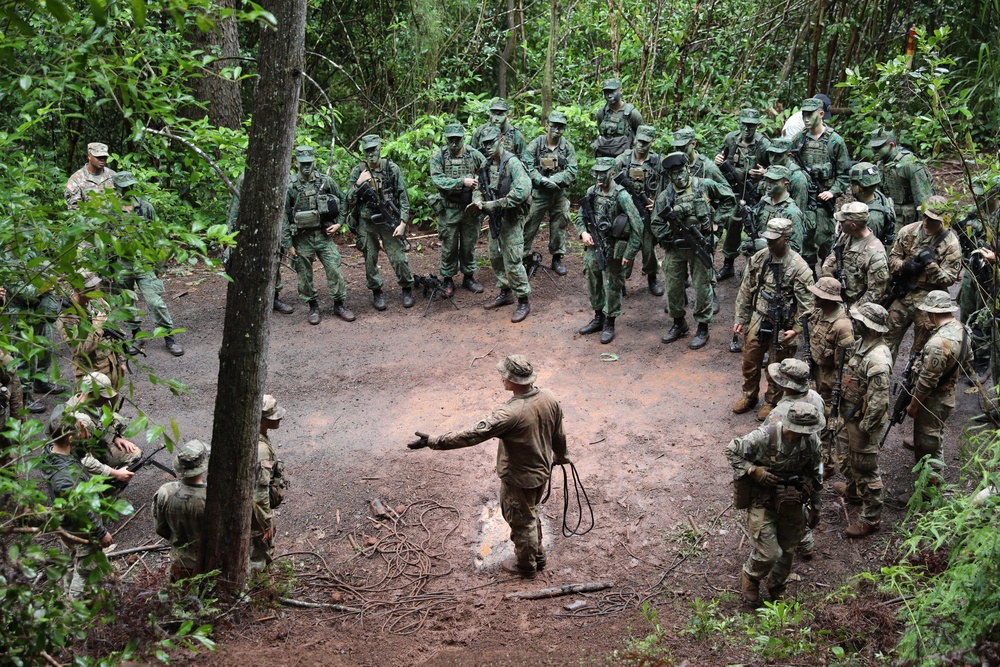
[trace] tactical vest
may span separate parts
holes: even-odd
[[[834,166],[830,158],[828,146],[832,137],[832,131],[827,127],[818,139],[814,137],[807,131],[802,132],[803,142],[799,150],[800,165],[805,168],[813,181],[824,189],[828,188],[835,180]]]
[[[555,149],[550,149],[548,145],[547,139],[543,138],[539,143],[539,149],[535,157],[534,163],[534,167],[546,177],[561,172],[566,169],[568,162],[568,153],[564,139],[560,139],[559,143]]]
[[[886,248],[890,248],[895,239],[896,216],[894,202],[881,192],[876,190],[874,199],[867,203],[869,210],[869,227],[875,231],[876,235]]]
[[[883,361],[889,366],[891,375],[892,359],[890,350],[884,342],[879,342],[866,351],[862,353],[860,343],[852,350],[846,350],[850,355],[845,364],[844,369],[843,392],[842,396],[845,405],[851,406],[863,400],[867,393],[870,378],[861,376],[862,367],[869,367],[865,360],[876,355],[881,356]],[[852,419],[859,421],[862,417],[862,411],[858,410]]]
[[[730,160],[735,167],[744,171],[744,173],[756,167],[762,137],[755,135],[753,143],[746,147],[742,142],[741,137],[737,136],[733,144],[733,149],[730,155]]]
[[[514,153],[517,153],[516,139],[517,129],[508,123],[508,129],[501,133],[500,137],[505,149]]]
[[[307,182],[301,182],[296,174],[293,183],[293,195],[292,204],[293,220],[297,229],[310,229],[320,226],[319,197],[321,191],[322,179],[316,175]]]
[[[606,137],[625,136],[634,137],[631,126],[628,121],[628,119],[635,108],[631,103],[625,103],[621,109],[617,111],[611,111],[607,105],[602,109],[601,119],[599,120],[598,131],[601,136]]]
[[[622,241],[628,238],[631,230],[628,220],[620,221],[625,224],[619,224],[619,217],[626,214],[618,204],[618,197],[625,191],[622,185],[614,184],[610,193],[605,194],[600,187],[594,187],[591,195],[598,232],[604,238],[612,242]]]
[[[462,179],[466,177],[474,177],[476,172],[474,162],[470,151],[467,147],[461,157],[453,157],[446,147],[441,150],[444,175],[456,179]],[[447,203],[452,204],[454,208],[463,204],[463,196],[462,192],[442,191],[441,195]]]
[[[641,192],[649,198],[655,199],[660,190],[661,176],[658,168],[661,161],[659,154],[651,153],[643,164],[632,164],[633,153],[629,153],[627,158],[622,167],[627,179],[639,187]],[[646,209],[642,209],[639,213],[643,213]]]
[[[689,226],[699,229],[706,237],[713,233],[712,224],[712,208],[702,187],[702,179],[691,177],[691,192],[674,193],[673,210],[677,217],[682,220]]]
[[[795,204],[794,200],[790,197],[776,204],[772,203],[769,197],[763,197],[755,209],[755,221],[759,230],[765,229],[767,222],[774,218],[783,218],[788,219],[787,211],[791,204]]]
[[[396,195],[391,167],[395,167],[388,160],[383,158],[380,162],[380,170],[371,173],[373,182],[373,187],[376,191],[382,197],[383,201],[396,203]]]
[[[886,193],[893,201],[896,206],[910,206],[915,204],[911,187],[908,179],[903,178],[900,174],[900,165],[904,158],[914,156],[908,149],[898,148],[896,156],[891,161],[883,163],[882,174]]]

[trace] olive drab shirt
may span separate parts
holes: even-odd
[[[710,242],[716,226],[729,220],[732,216],[737,204],[736,197],[728,185],[709,180],[691,177],[688,188],[683,192],[676,192],[670,182],[665,180],[663,188],[654,205],[650,226],[657,239],[665,244],[679,239],[679,234],[665,218],[663,214],[668,205],[672,207],[674,214],[693,228],[698,229]]]
[[[497,477],[511,486],[526,489],[535,489],[548,483],[554,461],[563,459],[567,453],[566,437],[563,426],[563,411],[551,391],[534,387],[525,393],[512,396],[504,405],[480,421],[472,428],[429,438],[429,448],[437,450],[449,450],[473,446],[494,437],[499,439],[496,466]]]
[[[642,218],[631,197],[623,186],[616,183],[607,194],[596,185],[589,187],[584,197],[592,197],[595,220],[599,228],[602,223],[612,228],[618,216],[624,214],[628,217],[627,238],[615,239],[613,254],[614,259],[634,259],[641,247],[643,224]],[[584,232],[594,232],[588,229],[583,217],[582,206],[574,219],[574,226],[581,237]]]
[[[750,466],[763,466],[778,477],[787,477],[798,475],[808,482],[811,506],[816,509],[820,508],[822,485],[820,466],[822,458],[819,434],[802,435],[793,433],[793,439],[785,441],[782,434],[781,422],[775,422],[769,425],[762,425],[747,435],[731,440],[723,451],[733,470],[735,480],[746,476]],[[762,504],[759,493],[755,494],[754,504]]]
[[[793,330],[801,334],[801,317],[811,309],[814,298],[808,287],[813,284],[812,271],[799,254],[789,248],[783,258],[774,257],[766,247],[754,254],[749,261],[737,294],[735,312],[735,323],[748,326],[754,313],[762,316],[767,313],[768,304],[763,295],[773,296],[776,292],[772,262],[781,263],[781,281],[780,292],[790,314],[788,319],[783,323],[777,323],[787,330]]]
[[[555,148],[549,147],[547,134],[543,134],[534,139],[528,146],[523,159],[523,163],[529,174],[535,188],[534,194],[546,195],[549,191],[540,186],[542,177],[547,177],[557,184],[564,191],[572,187],[575,182],[578,169],[578,163],[575,150],[571,142],[561,136]]]
[[[203,533],[203,521],[207,488],[207,483],[194,484],[186,479],[163,484],[154,495],[151,508],[153,515],[155,532],[171,543],[170,557],[173,565],[192,571],[197,570]]]
[[[770,196],[763,196],[754,209],[754,219],[757,230],[762,231],[766,229],[767,222],[774,218],[783,218],[791,220],[793,224],[793,230],[789,242],[793,250],[801,252],[805,221],[803,214],[790,193],[786,192],[778,202],[773,202]]]
[[[843,267],[847,285],[845,303],[848,308],[870,302],[879,303],[888,291],[890,276],[885,248],[874,232],[863,238],[856,239],[843,232],[836,240],[834,248],[843,247]],[[821,271],[822,276],[837,277],[838,267],[836,252],[832,250],[824,261]]]
[[[299,174],[292,174],[289,180],[285,201],[285,218],[282,225],[282,247],[291,247],[293,234],[303,231],[339,224],[343,222],[346,208],[344,193],[332,179],[314,169],[308,181],[302,181]],[[335,205],[339,209],[336,219],[331,223],[322,223],[321,216]],[[330,203],[335,200],[335,204]]]
[[[954,232],[945,226],[938,235],[930,236],[924,231],[922,220],[905,226],[901,229],[889,255],[889,268],[892,274],[898,274],[902,269],[904,262],[916,256],[922,249],[933,247],[943,234],[948,236],[937,246],[936,253],[937,260],[929,264],[916,283],[919,289],[929,291],[937,289],[946,290],[959,280],[962,264],[961,246]]]
[[[849,177],[850,159],[846,144],[840,135],[827,125],[818,138],[813,136],[807,128],[802,131],[792,140],[792,155],[807,172],[811,179],[818,187],[820,192],[828,190],[836,196],[842,195],[850,190],[850,181]]]
[[[955,390],[961,365],[968,365],[972,360],[971,336],[960,321],[954,320],[942,325],[935,329],[914,363],[912,374],[915,379],[913,394],[920,401],[931,395],[950,397],[953,406]],[[965,337],[964,356],[962,352],[963,335]]]
[[[89,200],[90,193],[97,191],[114,191],[113,178],[116,172],[106,167],[98,174],[92,174],[86,165],[71,175],[66,183],[64,194],[69,210],[78,210],[80,202]]]
[[[393,161],[381,157],[379,168],[370,172],[372,177],[368,184],[386,201],[392,201],[399,207],[401,221],[409,220],[410,204],[406,186],[401,169]],[[365,222],[370,222],[372,215],[377,212],[367,205],[362,205],[359,199],[357,182],[363,171],[368,170],[367,164],[362,162],[355,166],[351,173],[346,197],[349,208],[360,206],[360,219]]]
[[[895,210],[895,205],[892,199],[879,190],[874,190],[874,198],[866,203],[869,209],[868,227],[878,238],[886,248],[890,248],[895,241],[897,218]]]
[[[817,367],[827,370],[835,370],[838,362],[838,350],[853,343],[853,326],[844,306],[839,304],[828,316],[819,308],[813,308],[809,315],[810,352],[813,362]]]
[[[857,422],[860,430],[870,435],[873,441],[879,436],[888,418],[890,384],[893,366],[891,352],[881,337],[869,342],[859,341],[852,350],[845,365],[842,394],[841,415],[845,416],[860,401],[863,405],[855,411],[851,421]]]
[[[742,140],[743,130],[735,130],[730,132],[724,137],[721,151],[724,155],[728,155],[727,159],[733,166],[738,178],[746,183],[748,172],[759,165],[766,166],[770,163],[766,151],[770,146],[770,141],[761,133],[755,133],[753,141],[750,145],[745,145]]]
[[[513,153],[520,158],[525,155],[527,148],[527,141],[521,130],[514,126],[508,121],[506,130],[501,129],[500,140],[503,142],[505,151]],[[474,132],[470,143],[471,147],[481,152],[481,137],[486,127],[490,126],[490,123],[485,123],[477,128]]]
[[[430,162],[430,171],[432,183],[437,188],[446,208],[462,208],[466,205],[462,201],[462,193],[464,186],[464,179],[469,178],[474,179],[486,160],[482,153],[468,145],[464,146],[461,155],[457,157],[453,156],[446,145],[432,155]]]
[[[934,194],[931,178],[926,166],[921,163],[912,152],[898,146],[891,157],[878,164],[882,179],[882,188],[895,205],[895,216],[906,224],[913,222],[919,217],[919,208],[926,199]]]

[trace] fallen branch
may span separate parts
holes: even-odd
[[[40,656],[44,659],[46,663],[55,667],[62,667],[62,664],[57,661],[49,654],[44,650],[40,651]]]
[[[316,603],[287,598],[279,598],[279,602],[287,606],[311,609],[332,609],[340,612],[360,614],[362,610],[360,609],[337,604],[321,603]]]
[[[119,551],[117,550],[105,555],[109,558],[118,557],[135,553],[154,551],[164,551],[170,549],[170,545],[164,544],[152,544],[143,546],[126,549]]]
[[[572,584],[547,588],[535,591],[525,591],[509,593],[504,596],[505,599],[542,599],[587,592],[591,592],[603,590],[614,586],[613,582],[586,582],[588,583]]]
[[[474,357],[470,365],[470,367],[474,366],[475,361],[489,357],[496,348],[498,343],[495,343],[493,347],[484,355]]]

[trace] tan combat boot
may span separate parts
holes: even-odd
[[[741,592],[746,602],[752,606],[757,606],[760,601],[759,581],[755,580],[744,572],[742,573]]]

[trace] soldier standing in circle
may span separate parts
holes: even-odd
[[[250,572],[254,573],[262,571],[268,567],[272,560],[272,550],[276,527],[273,510],[279,506],[283,499],[283,490],[287,485],[283,463],[278,457],[268,435],[269,431],[278,429],[286,412],[271,395],[263,395],[262,410],[257,450],[256,483],[254,491],[254,505],[251,523]]]
[[[686,126],[678,130],[674,131],[672,137],[672,145],[674,151],[685,153],[688,159],[688,163],[692,176],[699,178],[711,180],[723,185],[728,185],[728,183],[717,165],[709,157],[698,152],[698,142],[695,130],[690,127]]]
[[[478,187],[474,193],[470,212],[484,212],[490,216],[490,260],[501,293],[484,308],[494,309],[513,304],[516,294],[517,306],[510,320],[515,323],[523,321],[530,312],[528,297],[531,292],[523,259],[524,242],[523,237],[524,220],[532,190],[530,176],[517,156],[506,150],[500,138],[500,129],[490,125],[482,131],[481,144],[487,160],[477,175]]]
[[[968,380],[971,385],[976,381],[983,385],[991,373],[991,346],[997,343],[997,328],[1000,323],[1000,304],[996,303],[997,289],[993,268],[996,263],[996,253],[994,249],[1000,236],[1000,186],[981,182],[974,182],[973,191],[977,205],[954,229],[960,236],[963,253],[964,277],[958,296],[958,304],[961,311],[961,321],[971,329],[974,361]],[[994,371],[991,386],[995,386],[999,380]],[[987,216],[985,223],[980,217],[980,211]]]
[[[595,158],[604,157],[614,158],[631,149],[637,130],[643,121],[642,116],[631,103],[626,103],[622,98],[621,83],[618,78],[610,78],[603,83],[603,91],[605,104],[594,113],[599,135],[593,144]]]
[[[934,192],[930,174],[925,165],[920,162],[912,152],[897,145],[896,137],[889,131],[879,130],[874,133],[868,144],[873,153],[881,173],[886,193],[892,200],[895,208],[895,232],[898,234],[902,227],[918,221],[921,206]]]
[[[914,433],[912,441],[904,440],[904,447],[913,451],[916,463],[929,456],[931,467],[939,474],[943,468],[943,445],[945,424],[956,404],[956,389],[959,369],[972,361],[971,336],[965,327],[953,315],[957,307],[947,292],[942,290],[933,290],[927,294],[919,309],[927,315],[933,328],[912,369],[913,385],[912,398],[905,411],[914,421]]]
[[[760,599],[760,582],[765,579],[772,599],[783,598],[796,547],[800,545],[805,529],[815,527],[819,522],[822,485],[819,431],[823,428],[823,414],[813,405],[800,401],[790,407],[784,420],[760,427],[743,437],[732,440],[725,448],[725,455],[734,471],[734,480],[739,485],[749,485],[748,529],[754,550],[743,565],[741,591],[747,603],[756,606]]]
[[[762,235],[767,240],[767,247],[755,253],[748,262],[736,299],[733,333],[744,336],[742,371],[743,380],[742,395],[733,408],[733,413],[740,414],[750,411],[758,402],[763,357],[770,352],[770,362],[775,363],[796,355],[797,337],[801,332],[801,317],[809,311],[813,298],[808,288],[813,282],[811,271],[800,255],[790,248],[789,241],[792,231],[792,221],[776,218],[769,221]],[[777,403],[781,391],[767,373],[768,383],[764,405],[758,413],[758,419],[763,420]],[[784,311],[782,321],[773,321],[768,315],[775,314],[780,310]]]
[[[797,252],[801,252],[804,230],[804,216],[789,191],[791,172],[787,167],[776,165],[769,166],[763,176],[762,182],[764,193],[754,210],[754,219],[757,230],[766,229],[766,225],[769,220],[775,218],[781,218],[791,220],[793,224],[793,231],[789,241],[792,249]],[[736,214],[742,221],[742,215],[738,210]]]
[[[836,280],[846,308],[869,302],[880,303],[885,296],[889,282],[888,258],[884,247],[876,235],[867,225],[870,213],[866,204],[857,201],[846,203],[834,217],[840,224],[841,233],[823,264],[821,273]],[[840,284],[840,275],[844,277],[844,283]]]
[[[506,571],[531,580],[548,565],[542,545],[542,534],[536,506],[542,499],[550,479],[552,466],[569,463],[561,406],[550,390],[533,387],[538,373],[524,355],[510,355],[496,364],[506,390],[514,394],[504,405],[468,429],[420,439],[408,445],[412,450],[427,446],[435,450],[449,450],[473,446],[494,437],[499,440],[496,471],[501,481],[500,504],[503,518],[509,524],[516,558],[503,561],[501,567]]]
[[[895,205],[892,199],[879,190],[882,179],[877,167],[869,162],[857,162],[850,170],[851,192],[856,200],[867,205],[869,212],[868,227],[878,238],[886,248],[890,248],[895,241],[897,230]]]
[[[921,205],[923,219],[900,228],[896,241],[891,250],[888,261],[893,281],[902,287],[903,294],[892,291],[883,302],[891,300],[887,308],[889,315],[888,325],[889,330],[885,337],[895,360],[902,340],[910,324],[914,326],[913,351],[922,349],[934,327],[930,318],[921,307],[927,295],[934,290],[947,290],[958,281],[962,266],[961,246],[954,232],[945,225],[948,206],[948,200],[940,196],[931,196]]]
[[[779,138],[772,141],[766,152],[771,166],[779,166],[786,167],[789,173],[787,190],[803,215],[803,226],[808,222],[805,215],[809,208],[809,195],[810,179],[804,170],[792,159],[791,152],[792,144],[789,138]]]
[[[174,459],[174,468],[180,480],[164,483],[154,495],[151,507],[155,532],[170,542],[171,578],[173,582],[192,577],[198,572],[203,531],[203,524],[207,487],[205,476],[209,464],[210,448],[199,440],[191,440],[178,447]]]
[[[490,120],[477,128],[473,134],[471,142],[471,146],[485,155],[489,152],[482,144],[484,133],[487,127],[492,126],[498,128],[500,138],[505,150],[512,153],[520,158],[527,152],[527,142],[523,133],[509,121],[510,105],[504,98],[495,98],[490,104]]]
[[[410,210],[409,198],[401,169],[391,160],[381,157],[381,140],[378,135],[370,134],[361,138],[365,161],[353,168],[347,193],[347,200],[350,207],[359,209],[360,224],[357,233],[366,264],[367,287],[373,292],[373,306],[381,312],[386,309],[383,293],[383,282],[379,274],[378,259],[380,244],[384,248],[402,291],[402,306],[410,309],[414,304],[412,289],[414,281],[404,249],[403,239]],[[398,211],[399,221],[385,219],[371,199],[362,198],[359,193],[368,191],[365,186],[373,193],[378,202],[386,207]]]
[[[633,189],[641,193],[645,203],[641,207],[633,201],[642,219],[643,233],[640,247],[642,259],[642,271],[647,277],[649,292],[655,296],[662,296],[664,292],[664,285],[658,278],[660,266],[656,254],[657,241],[650,224],[653,205],[663,186],[662,159],[660,155],[650,150],[656,137],[655,127],[641,124],[636,132],[634,149],[621,154],[615,160],[615,172],[623,175]],[[629,265],[624,277],[626,281],[630,278],[633,265]]]
[[[299,172],[290,176],[285,203],[285,218],[282,227],[281,245],[294,262],[298,278],[298,291],[301,299],[309,304],[308,322],[312,325],[318,325],[321,319],[318,303],[318,295],[313,278],[313,260],[318,258],[325,271],[331,298],[334,302],[333,313],[348,323],[355,320],[355,315],[345,306],[346,286],[341,270],[342,260],[332,236],[341,229],[345,215],[344,194],[334,181],[315,169],[315,148],[300,145],[294,150]]]
[[[838,465],[848,482],[835,482],[832,486],[833,490],[853,503],[863,505],[859,521],[851,523],[844,534],[852,538],[862,537],[878,530],[880,525],[883,485],[879,469],[879,449],[881,434],[888,418],[890,381],[892,373],[892,356],[882,337],[887,330],[887,313],[882,306],[870,302],[851,308],[851,314],[858,340],[845,367],[840,412],[843,421],[837,444]]]
[[[846,193],[850,186],[849,176],[850,158],[845,142],[839,134],[824,123],[824,106],[821,100],[810,98],[802,102],[802,116],[807,127],[792,139],[792,153],[809,176],[811,181],[810,202],[805,213],[807,221],[803,250],[803,257],[812,271],[818,261],[824,261],[831,247],[834,228],[833,216],[837,198]]]
[[[642,233],[642,219],[630,196],[620,184],[615,183],[615,160],[609,157],[601,157],[594,162],[593,175],[596,182],[587,190],[577,215],[575,226],[584,246],[584,271],[590,303],[595,317],[578,331],[582,336],[601,331],[601,344],[608,344],[614,339],[616,318],[620,315],[625,270],[633,261],[640,248]],[[585,206],[593,212],[594,219],[588,222],[584,212]],[[598,257],[599,247],[604,249],[603,257]]]
[[[440,271],[446,296],[453,296],[455,289],[453,277],[460,271],[464,276],[462,286],[474,293],[482,293],[484,288],[475,278],[476,263],[475,247],[479,237],[482,217],[468,210],[473,192],[477,186],[476,175],[487,160],[477,149],[465,145],[465,129],[460,123],[450,123],[444,129],[446,145],[431,155],[430,166],[431,179],[437,189],[438,235],[441,242],[441,254]]]
[[[110,191],[113,187],[112,179],[116,173],[105,165],[109,156],[108,147],[105,143],[93,142],[87,145],[88,157],[87,164],[70,176],[65,186],[64,196],[70,210],[77,210],[81,202],[89,200],[90,193],[97,192]]]
[[[172,332],[175,327],[166,304],[163,299],[164,283],[153,270],[139,271],[125,258],[120,258],[125,266],[118,278],[118,283],[125,289],[140,292],[156,327]],[[138,183],[133,174],[127,170],[115,174],[112,179],[115,189],[124,202],[131,201],[123,205],[123,209],[126,214],[133,214],[151,224],[155,222],[155,210],[151,203],[139,196],[129,196]],[[174,356],[182,356],[184,352],[183,348],[175,339],[171,332],[164,337],[165,348]],[[140,322],[134,322],[132,334],[133,340],[140,329]],[[145,346],[141,338],[136,344],[141,348]]]
[[[713,321],[713,270],[697,259],[696,252],[680,232],[680,226],[700,232],[705,241],[704,250],[710,257],[714,247],[713,220],[727,220],[732,218],[736,205],[736,199],[729,187],[710,180],[691,177],[686,154],[675,151],[663,159],[663,171],[670,182],[657,199],[652,213],[651,224],[653,231],[665,249],[663,264],[669,313],[674,323],[661,340],[665,345],[687,335],[685,284],[690,273],[695,294],[693,314],[698,327],[689,349],[701,349],[709,340],[708,326]]]
[[[551,268],[559,276],[567,275],[567,270],[562,261],[566,251],[566,229],[570,216],[570,202],[566,192],[575,184],[578,165],[574,147],[563,135],[568,122],[564,112],[554,111],[549,114],[547,122],[547,132],[532,141],[524,154],[525,166],[531,178],[533,187],[531,207],[524,226],[524,251],[526,256],[532,252],[533,241],[539,230],[543,216],[549,214],[549,250],[552,256]]]
[[[731,132],[724,138],[722,148],[715,157],[715,165],[722,167],[722,172],[738,200],[745,201],[753,198],[749,191],[755,190],[764,173],[768,158],[767,149],[770,145],[769,140],[757,131],[760,123],[760,114],[756,108],[744,108],[739,113],[740,129]],[[724,221],[727,225],[722,250],[724,263],[718,274],[719,281],[735,276],[734,263],[740,251],[742,232],[741,219],[729,218]],[[744,191],[737,191],[741,186]]]

